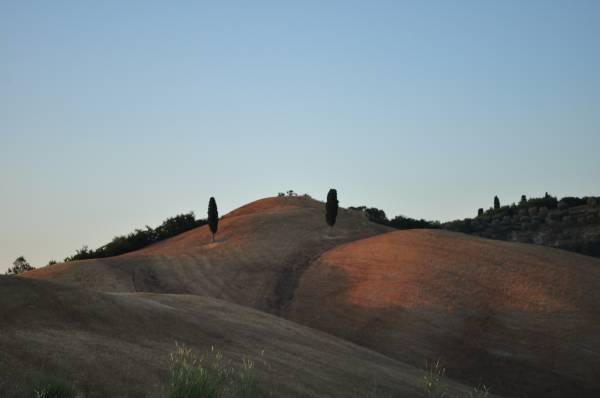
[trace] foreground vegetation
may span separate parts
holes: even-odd
[[[271,373],[268,363],[263,359],[262,352],[257,360],[245,357],[236,363],[226,359],[222,353],[212,348],[198,357],[188,346],[176,344],[176,348],[169,356],[169,366],[168,379],[163,390],[151,393],[148,398],[253,398],[277,396],[271,389],[272,385],[261,385],[257,376],[258,366],[266,373]],[[62,378],[45,376],[35,376],[30,386],[9,395],[0,392],[0,398],[83,398],[88,396],[78,391],[74,386]],[[438,361],[426,362],[422,383],[423,392],[429,398],[489,398],[489,388],[483,385],[473,388],[469,394],[454,394],[446,390],[442,382],[446,371]],[[398,395],[380,389],[376,383],[355,389],[354,398],[396,398]]]
[[[263,396],[255,373],[255,361],[244,357],[238,367],[234,366],[231,362],[224,359],[223,354],[213,349],[199,357],[194,354],[191,349],[183,345],[177,345],[175,352],[170,355],[170,372],[168,388],[165,398],[251,398]]]

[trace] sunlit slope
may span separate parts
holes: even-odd
[[[417,369],[335,337],[265,313],[219,300],[200,296],[139,293],[103,293],[52,282],[15,277],[0,277],[0,391],[23,382],[33,371],[62,376],[76,384],[81,392],[89,391],[92,396],[158,396],[167,375],[169,354],[175,347],[175,342],[184,343],[199,353],[215,348],[224,351],[227,358],[237,361],[242,355],[258,356],[261,349],[271,369],[261,366],[257,367],[260,385],[277,397],[351,397],[357,391],[367,391],[374,382],[384,391],[388,390],[398,396],[425,397],[421,384],[423,373]],[[444,379],[444,387],[455,392],[467,392],[466,388]]]
[[[389,231],[390,229],[370,222],[359,213],[341,209],[332,238],[324,217],[324,204],[305,197],[284,197],[263,199],[241,207],[220,220],[216,243],[211,243],[210,231],[207,226],[200,227],[141,250],[117,257],[60,264],[30,272],[24,276],[54,280],[107,292],[136,292],[185,293],[205,295],[277,313],[289,303],[299,275],[308,264],[321,253],[337,245]]]
[[[292,304],[284,316],[315,328],[326,331],[400,360],[421,365],[426,358],[441,358],[452,377],[472,383],[481,380],[498,391],[518,396],[600,396],[600,260],[593,258],[539,246],[492,241],[444,231],[430,230],[395,231],[337,247],[320,256],[302,276]]]

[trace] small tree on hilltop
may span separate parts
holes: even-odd
[[[479,208],[478,211],[478,217],[482,217],[484,214],[484,210],[483,208]]]
[[[326,221],[330,228],[331,232],[333,231],[333,227],[336,221],[338,210],[338,206],[337,191],[334,189],[330,189],[327,196],[326,209]]]
[[[35,268],[30,265],[23,256],[19,256],[13,263],[13,267],[9,267],[6,273],[7,275],[14,274],[14,275],[18,274],[35,269]]]
[[[215,240],[215,235],[218,229],[218,223],[219,219],[217,205],[214,197],[211,197],[209,201],[208,210],[208,222],[212,235],[212,242],[216,241]]]
[[[519,203],[521,206],[525,206],[527,203],[526,195],[522,195],[521,198],[520,203]]]
[[[495,195],[494,200],[494,210],[498,210],[500,207],[500,201],[497,195],[496,197]]]

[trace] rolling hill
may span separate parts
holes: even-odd
[[[107,292],[141,292],[198,294],[213,297],[267,311],[277,313],[289,302],[296,283],[296,277],[312,260],[325,251],[340,244],[392,230],[370,222],[357,212],[341,210],[333,237],[329,236],[329,229],[325,223],[321,203],[305,197],[284,197],[259,200],[237,209],[221,219],[216,243],[211,243],[210,232],[207,226],[200,227],[140,250],[116,257],[63,263],[29,272],[24,276],[58,281]]]
[[[377,352],[392,361],[421,367],[426,359],[442,358],[451,377],[472,385],[482,382],[493,387],[494,391],[511,396],[596,396],[600,391],[600,379],[596,378],[600,351],[600,318],[599,313],[600,260],[540,246],[489,240],[441,230],[396,231],[370,222],[358,211],[341,210],[332,236],[324,221],[322,203],[303,197],[285,197],[259,200],[229,213],[220,221],[218,242],[210,243],[210,233],[206,225],[135,252],[117,257],[60,264],[26,273],[25,278],[49,280],[102,297],[137,302],[141,298],[159,303],[163,300],[217,300],[223,306],[235,304],[270,313],[331,334]],[[287,322],[279,318],[262,315],[267,322]]]
[[[423,371],[338,338],[265,313],[215,299],[200,296],[142,293],[103,293],[41,280],[0,276],[0,395],[18,384],[26,383],[31,372],[35,371],[64,376],[90,397],[123,396],[141,397],[156,396],[164,387],[168,365],[168,354],[175,349],[175,342],[183,343],[201,353],[213,347],[224,351],[226,358],[238,359],[246,355],[256,358],[263,349],[268,366],[257,366],[258,376],[267,391],[278,397],[330,397],[351,396],[375,383],[382,390],[402,396],[426,397],[422,385]],[[446,379],[441,383],[449,392],[467,394],[468,388]]]
[[[449,376],[471,383],[483,380],[497,391],[510,395],[555,397],[578,396],[598,396],[600,389],[598,374],[600,354],[600,260],[593,258],[539,246],[487,240],[441,230],[411,230],[393,232],[339,246],[321,255],[302,276],[293,302],[285,316],[298,322],[326,331],[406,362],[418,364],[425,358],[441,358],[448,367]]]

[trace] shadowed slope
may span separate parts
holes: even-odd
[[[208,226],[203,226],[135,252],[111,258],[73,262],[47,267],[25,274],[26,277],[49,279],[108,292],[133,292],[190,293],[210,296],[268,311],[277,313],[289,303],[299,276],[310,261],[323,252],[339,244],[387,232],[391,229],[370,222],[358,212],[341,210],[333,235],[329,237],[329,230],[324,219],[324,204],[305,197],[265,198],[244,206],[226,215],[220,222],[216,243],[212,243]]]
[[[335,337],[259,311],[210,298],[186,295],[150,294],[107,294],[51,282],[14,277],[0,277],[0,396],[5,388],[23,382],[31,371],[44,372],[62,375],[75,383],[81,391],[92,391],[91,396],[143,396],[160,391],[168,370],[167,354],[175,348],[175,342],[184,343],[199,352],[206,352],[211,346],[223,350],[227,358],[239,358],[243,355],[257,356],[262,349],[272,370],[258,366],[260,383],[278,397],[351,397],[356,389],[364,388],[374,381],[382,388],[401,396],[424,397],[421,385],[423,373],[419,370]],[[451,391],[464,393],[468,389],[444,379],[442,384]]]
[[[523,396],[598,396],[600,389],[598,374],[600,357],[600,260],[544,247],[487,240],[439,230],[413,230],[394,232],[340,246],[325,253],[303,274],[293,302],[285,316],[301,323],[326,331],[406,362],[420,365],[424,358],[442,358],[451,376],[474,383],[481,379],[496,391]]]

